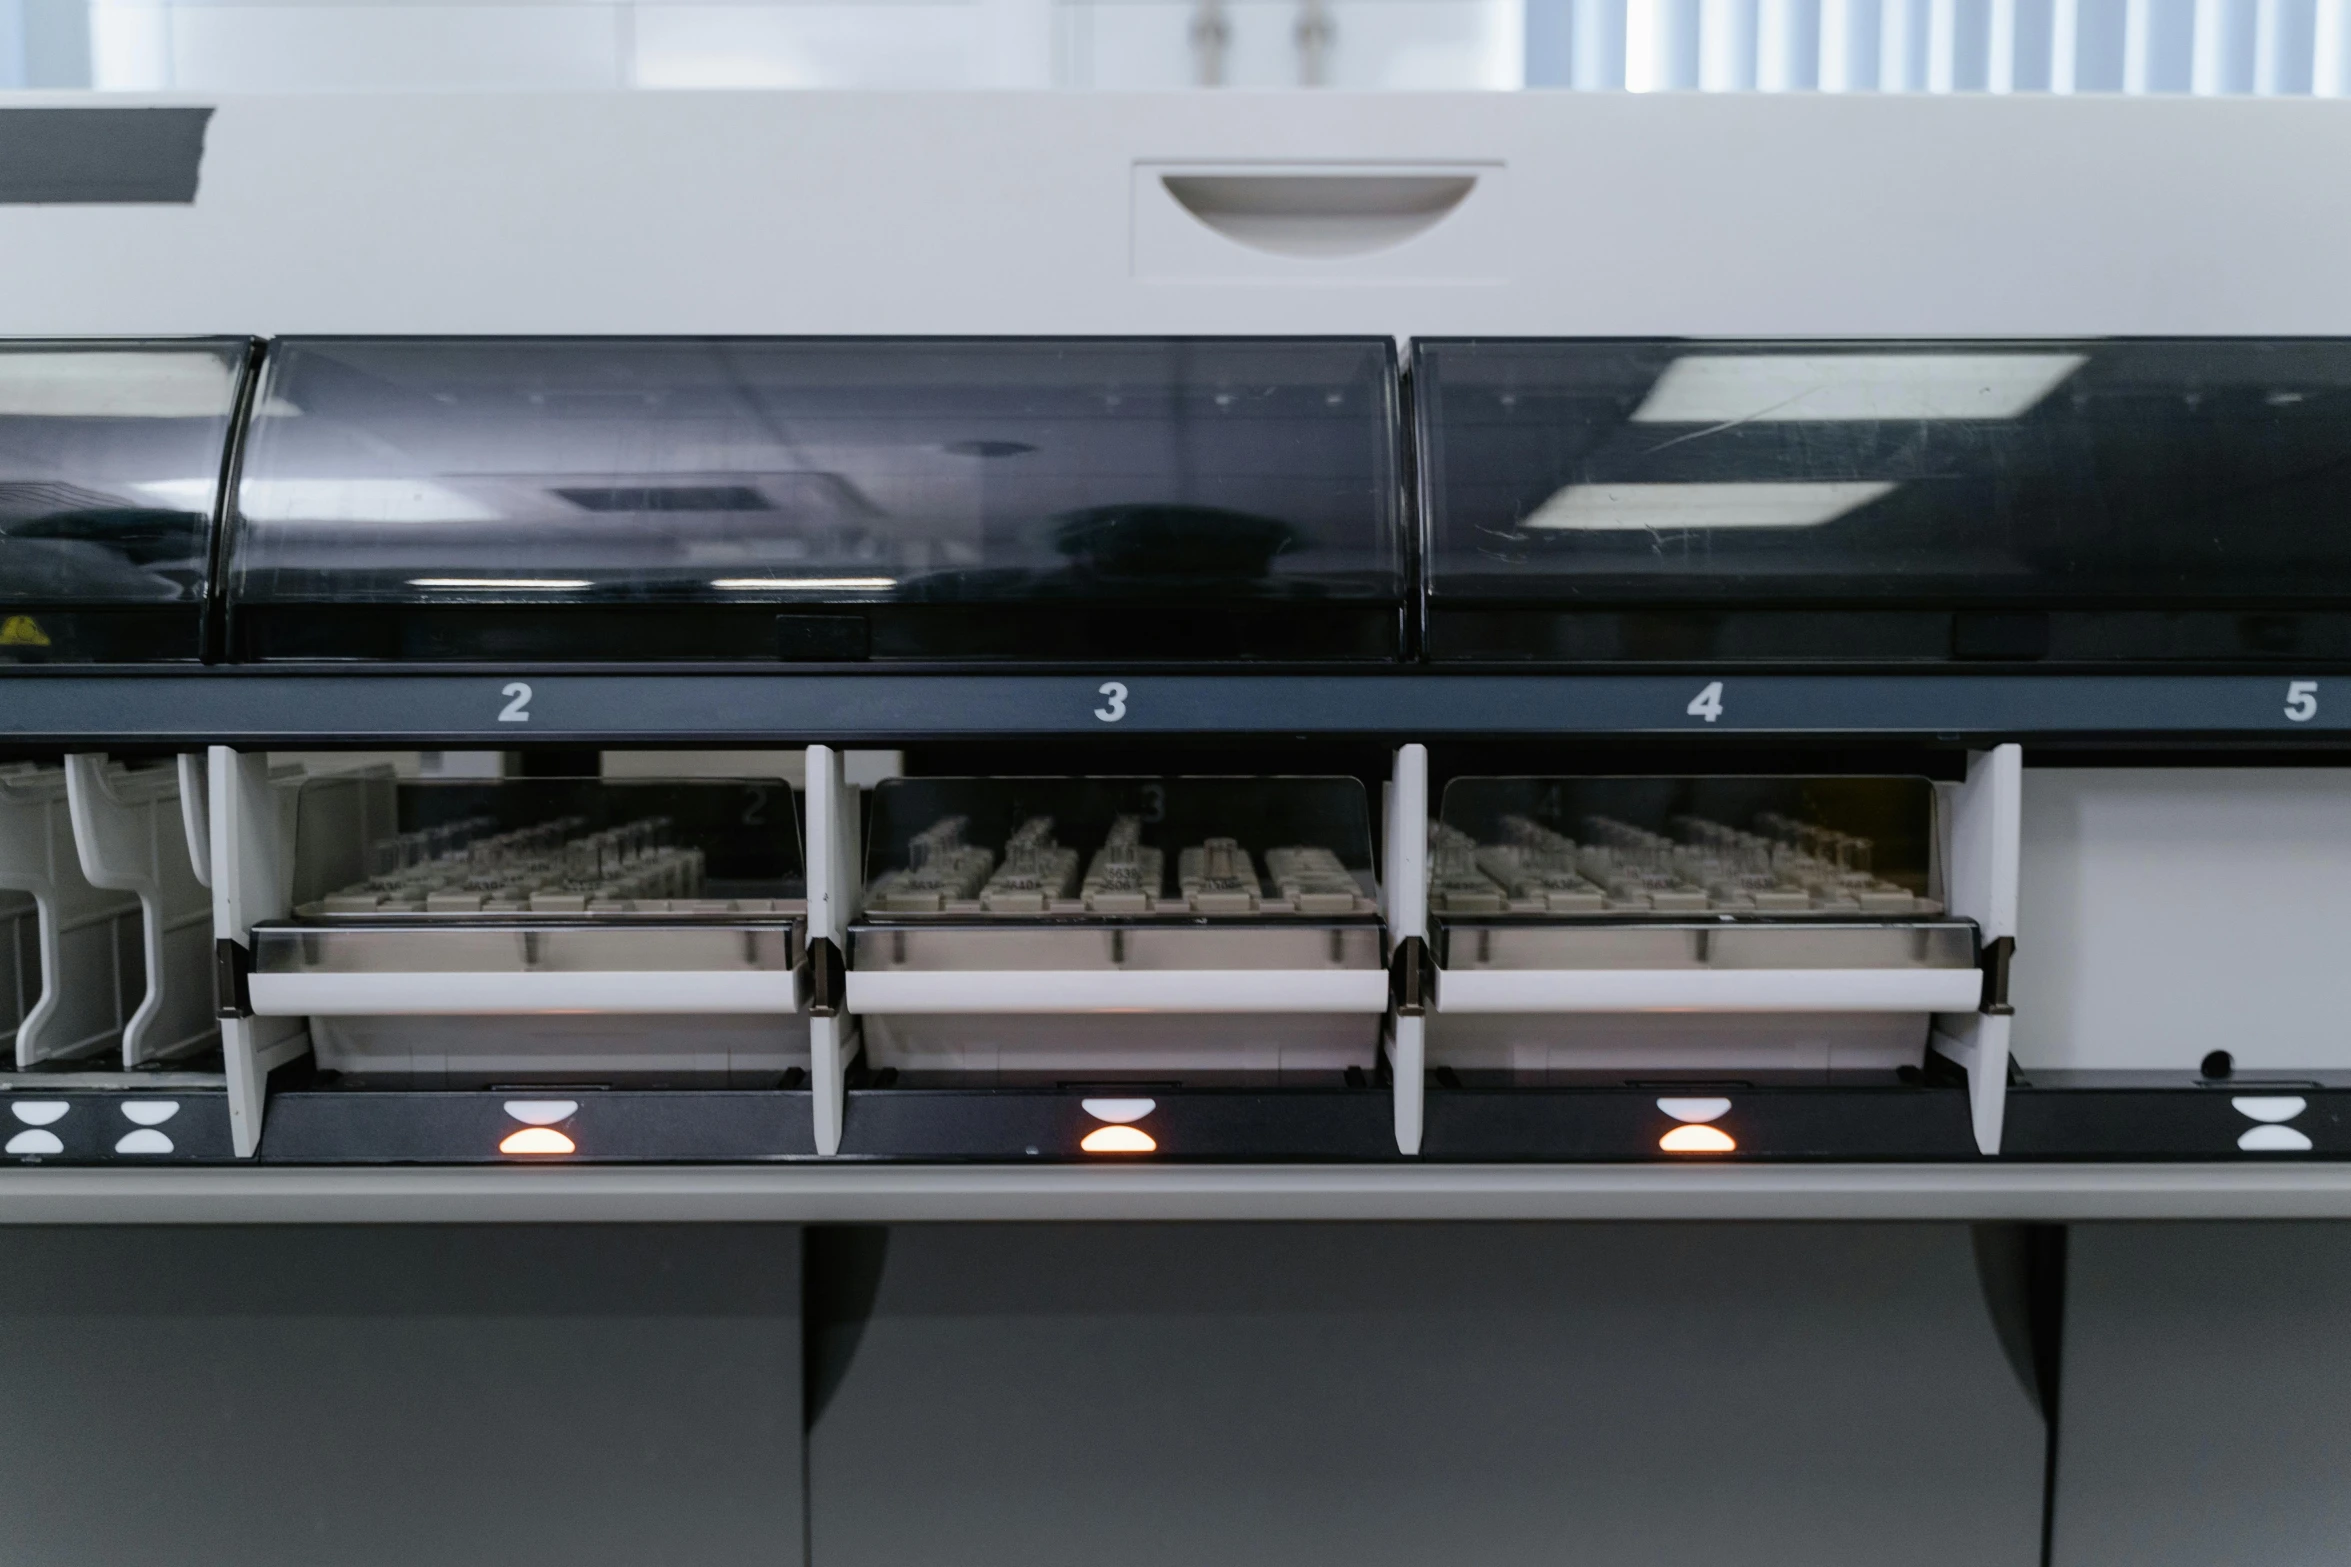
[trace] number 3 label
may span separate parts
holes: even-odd
[[[1722,698],[1723,682],[1716,681],[1708,684],[1691,700],[1685,710],[1689,715],[1700,717],[1707,723],[1713,723],[1721,717],[1724,711]]]
[[[1106,699],[1105,705],[1093,710],[1093,716],[1103,723],[1118,723],[1127,715],[1128,688],[1124,684],[1113,681],[1100,684],[1097,693]]]
[[[2289,682],[2283,714],[2289,721],[2297,723],[2308,722],[2316,716],[2318,709],[2317,697],[2318,683],[2315,679]]]

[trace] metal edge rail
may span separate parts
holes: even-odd
[[[2351,1218],[2351,1165],[1884,1165],[1833,1167],[1473,1166],[1343,1170],[1261,1166],[1026,1169],[855,1166],[337,1170],[306,1169],[150,1170],[0,1170],[0,1224],[603,1222],[1325,1221],[1600,1220],[2044,1221]]]
[[[137,744],[510,746],[531,743],[673,744],[748,740],[896,744],[907,740],[1054,735],[1384,735],[1423,739],[1576,734],[1878,734],[1898,736],[2198,736],[2302,743],[2351,731],[2351,701],[2336,697],[2351,677],[2254,673],[1576,674],[1441,672],[1151,674],[1108,668],[1089,674],[929,674],[877,671],[486,673],[22,670],[0,674],[0,739],[16,744]]]

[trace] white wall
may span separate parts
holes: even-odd
[[[91,84],[105,90],[308,91],[397,88],[751,87],[862,88],[1304,86],[1462,90],[1533,85],[1640,89],[2341,94],[2351,87],[2351,0],[1434,0],[0,0],[0,87]],[[1197,31],[1212,12],[1221,16],[1226,45],[1204,52]],[[1301,46],[1300,21],[1311,4],[1326,41],[1311,52]],[[63,58],[54,39],[62,28],[84,35]]]
[[[1124,89],[1192,86],[1202,80],[1202,60],[1192,38],[1199,0],[88,0],[93,85],[107,91],[315,91],[407,89],[737,88],[926,89],[1063,86]],[[1316,84],[1340,87],[1440,89],[1515,88],[1523,83],[1524,0],[1324,0],[1331,35]],[[1297,0],[1225,0],[1221,85],[1303,86]],[[17,85],[3,47],[19,33],[7,8],[27,0],[0,0],[0,86]]]
[[[2345,769],[2028,769],[2025,775],[2019,933],[2012,980],[2014,1054],[2026,1068],[2193,1070],[2211,1050],[2229,1050],[2242,1072],[2351,1068],[2351,774]]]

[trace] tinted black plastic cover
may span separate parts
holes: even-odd
[[[1374,340],[291,340],[273,346],[247,447],[230,555],[235,648],[256,658],[743,659],[1381,658],[1397,653],[1404,601],[1393,346]]]
[[[1416,348],[1415,380],[1429,546],[1431,651],[1439,657],[1554,660],[2291,659],[2351,656],[2351,340],[2252,340],[1814,344],[1622,341],[1426,342]]]
[[[20,343],[0,347],[0,663],[177,660],[199,658],[212,529],[229,431],[248,345],[242,340],[161,343]]]

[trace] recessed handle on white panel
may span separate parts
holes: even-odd
[[[1313,259],[1367,255],[1392,248],[1436,226],[1463,204],[1479,182],[1476,173],[1367,171],[1167,173],[1160,178],[1169,195],[1198,221],[1237,243],[1268,254]]]

